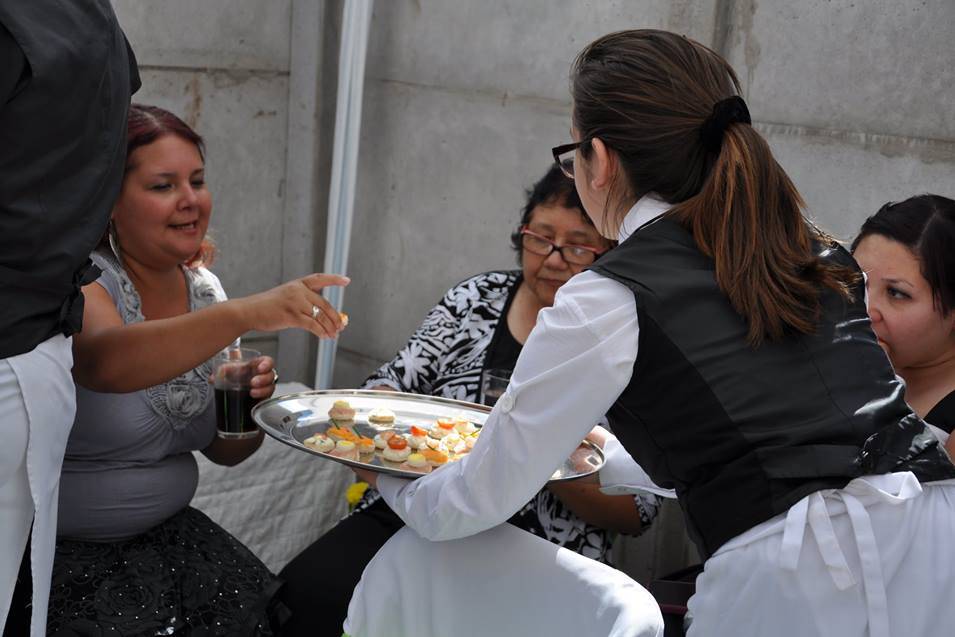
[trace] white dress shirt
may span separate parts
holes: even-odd
[[[588,271],[577,275],[559,289],[553,306],[542,310],[517,362],[509,386],[492,411],[472,452],[462,460],[414,482],[385,476],[378,478],[378,489],[391,508],[420,535],[431,540],[445,540],[472,535],[504,522],[538,491],[622,393],[630,382],[638,347],[638,319],[633,291],[620,283]],[[608,470],[613,476],[610,492],[623,493],[628,485],[652,486],[642,469],[614,440],[609,445]],[[663,214],[669,205],[649,195],[635,203],[621,225],[619,240],[624,241],[633,231]]]

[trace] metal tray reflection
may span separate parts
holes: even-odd
[[[428,429],[438,417],[464,416],[480,429],[486,421],[492,408],[483,405],[430,396],[374,390],[317,390],[274,397],[260,403],[253,408],[252,415],[257,424],[269,435],[281,442],[301,451],[351,466],[359,467],[386,474],[412,479],[420,477],[424,474],[400,469],[399,464],[384,460],[377,451],[374,456],[362,456],[366,461],[341,458],[319,451],[304,444],[305,439],[336,424],[328,418],[328,411],[336,400],[347,400],[357,412],[352,427],[360,435],[372,437],[381,430],[392,428],[406,434],[413,424]],[[588,441],[583,441],[576,451],[556,469],[550,481],[563,481],[577,479],[594,473],[604,465],[603,451]],[[396,414],[395,424],[385,425],[368,422],[368,413],[375,408],[388,408]]]

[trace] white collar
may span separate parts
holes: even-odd
[[[618,233],[618,240],[621,244],[636,230],[659,217],[671,208],[670,204],[663,201],[654,194],[649,193],[638,200],[628,212],[620,225]]]

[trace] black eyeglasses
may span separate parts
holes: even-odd
[[[555,162],[564,174],[569,178],[574,179],[574,152],[578,149],[592,140],[588,138],[579,142],[561,145],[552,148],[552,152]]]
[[[580,265],[590,265],[601,255],[603,251],[587,246],[568,244],[561,246],[546,238],[530,230],[525,226],[520,229],[523,248],[538,256],[547,257],[555,251],[559,252],[564,261],[569,264]]]

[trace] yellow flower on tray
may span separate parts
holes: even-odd
[[[358,503],[369,486],[368,482],[360,481],[349,486],[346,491],[346,499],[350,507],[355,507]]]

